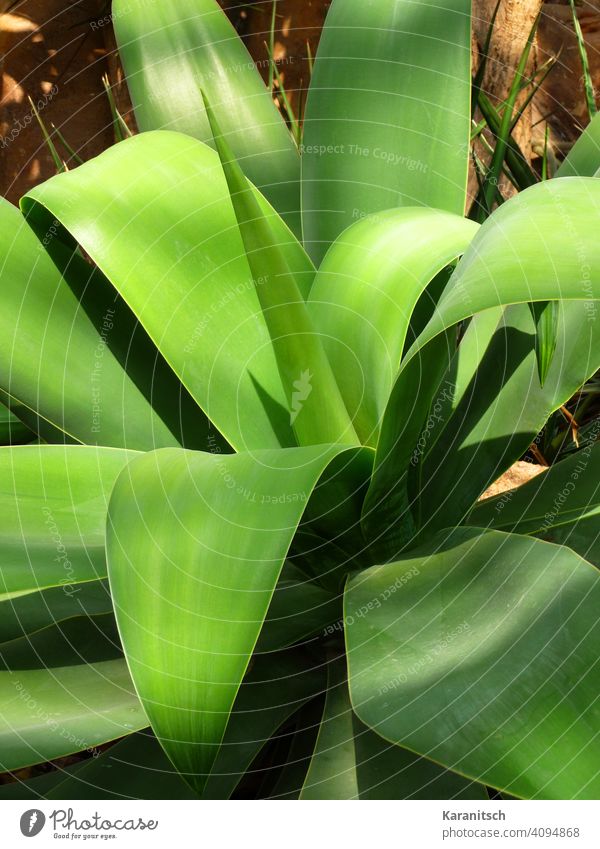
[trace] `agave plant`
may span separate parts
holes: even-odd
[[[1,449],[0,765],[8,772],[86,750],[94,756],[3,788],[3,795],[57,798],[487,798],[491,789],[518,798],[598,798],[597,697],[599,450],[590,443],[515,491],[480,500],[487,487],[525,453],[549,418],[600,366],[600,242],[599,124],[593,121],[558,174],[499,206],[482,226],[464,217],[470,124],[470,10],[468,0],[334,0],[315,60],[300,152],[240,41],[213,0],[115,0],[112,14],[141,133],[29,191],[18,210],[2,203],[0,383],[12,443]],[[534,303],[556,303],[555,351],[539,381]]]

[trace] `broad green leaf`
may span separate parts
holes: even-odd
[[[315,698],[299,711],[295,724],[294,731],[286,761],[283,765],[279,776],[275,784],[268,792],[267,798],[282,800],[298,800],[311,762],[324,709],[324,698]]]
[[[97,298],[92,318],[81,307],[78,297],[92,277],[92,269],[81,257],[55,237],[58,225],[50,219],[39,240],[18,210],[5,200],[0,200],[0,274],[3,308],[0,314],[0,388],[14,401],[39,415],[39,432],[45,436],[44,424],[49,423],[51,436],[59,429],[76,440],[139,449],[177,445],[178,441],[158,415],[111,348],[115,335],[119,334],[122,312],[114,304],[114,293],[101,304]],[[55,262],[64,270],[62,276]]]
[[[520,191],[539,182],[539,177],[529,164],[523,152],[513,136],[509,134],[507,140],[505,151],[506,163],[508,167],[508,177],[516,188]],[[496,138],[502,133],[502,114],[483,91],[479,91],[477,100],[472,99],[472,105],[480,109],[484,120],[482,130],[486,123],[491,133]],[[482,179],[478,197],[475,200],[475,204],[481,204],[474,208],[473,212],[488,214],[488,211],[483,204],[483,192],[486,186]],[[535,95],[535,89],[532,85],[526,99],[520,103],[519,113],[527,107],[527,100]],[[539,87],[543,79],[541,73],[535,82],[535,86]],[[511,133],[518,121],[512,120]],[[501,200],[497,190],[496,200]],[[478,67],[481,69],[483,62]]]
[[[148,722],[136,695],[124,660],[111,660],[94,664],[81,664],[65,668],[13,670],[0,672],[0,701],[2,708],[0,719],[0,768],[6,771],[19,769],[32,764],[56,759],[71,753],[88,749],[146,727]]]
[[[152,132],[123,141],[73,171],[56,176],[30,191],[21,204],[41,232],[56,218],[76,238],[129,305],[162,354],[216,428],[237,450],[296,444],[275,357],[241,239],[218,154],[204,144],[178,133]],[[307,291],[315,271],[299,243],[264,198],[256,195],[290,267]],[[209,433],[207,449],[219,447]]]
[[[30,441],[39,444],[47,443],[52,444],[81,444],[78,440],[68,434],[58,426],[51,424],[49,420],[40,415],[39,412],[19,401],[4,390],[0,388],[0,402],[26,426],[35,437]],[[31,444],[26,442],[20,444]]]
[[[341,618],[339,603],[347,574],[372,564],[373,560],[365,538],[360,529],[360,512],[357,521],[349,531],[333,532],[334,539],[330,539],[327,534],[313,533],[309,522],[301,522],[294,539],[289,554],[290,559],[304,575],[306,580],[312,581],[326,592],[331,601],[331,612],[336,611],[336,616],[323,623],[323,630]],[[316,620],[318,611],[312,611],[315,615],[306,617],[306,626]],[[270,637],[265,624],[265,629],[261,635],[261,639]]]
[[[44,797],[57,800],[110,799],[174,799],[179,800],[198,799],[191,789],[173,768],[156,739],[147,731],[141,731],[128,736],[97,756],[86,761],[72,774],[63,774],[62,780],[53,785]]]
[[[556,172],[555,177],[568,177],[575,176],[594,177],[600,166],[600,118],[596,115],[585,128]]]
[[[94,663],[122,658],[122,652],[113,612],[91,617],[79,616],[46,627],[32,634],[0,644],[0,667],[7,670],[50,669]]]
[[[536,333],[535,346],[540,384],[543,386],[546,380],[556,348],[558,327],[558,301],[538,302],[531,303],[530,307],[536,326]]]
[[[600,517],[597,513],[588,518],[575,521],[577,522],[563,524],[541,529],[536,535],[545,540],[554,544],[567,546],[600,569]]]
[[[51,799],[68,801],[90,799],[168,799],[185,800],[198,798],[173,768],[151,731],[147,730],[131,734],[102,752],[94,751],[92,756],[66,767],[60,766],[50,772],[25,781],[18,780],[0,787],[0,799]]]
[[[539,475],[517,488],[480,502],[474,508],[469,517],[468,524],[525,534],[530,534],[600,515],[600,445],[590,445],[549,468]]]
[[[286,561],[270,603],[257,646],[257,651],[265,652],[283,648],[315,634],[322,633],[341,617],[341,597],[310,579],[290,561]],[[317,551],[316,556],[321,552]]]
[[[265,618],[285,557],[310,495],[328,465],[346,449],[350,461],[357,450],[340,446],[317,446],[221,456],[170,449],[147,454],[131,464],[117,480],[110,502],[107,537],[109,576],[119,629],[131,673],[154,730],[172,761],[199,792],[204,785],[226,728],[227,720]]]
[[[376,468],[363,508],[363,525],[371,537],[378,534],[382,539],[378,546],[381,550],[380,560],[395,558],[401,549],[413,540],[417,529],[418,512],[416,501],[419,486],[427,484],[427,478],[421,474],[422,457],[430,451],[440,429],[454,414],[470,388],[481,360],[502,318],[502,307],[478,313],[471,321],[456,352],[453,336],[439,335],[410,361],[389,402],[376,457]],[[407,406],[411,411],[411,416],[406,415]],[[398,420],[403,424],[397,429]]]
[[[110,612],[113,608],[107,581],[99,580],[80,584],[56,586],[39,591],[32,591],[0,602],[0,643],[35,632],[51,624],[82,615],[91,616]]]
[[[256,184],[293,229],[299,233],[299,183],[300,165],[297,147],[262,80],[253,60],[216,0],[173,0],[167,5],[136,0],[113,0],[113,13],[115,30],[138,125],[142,131],[162,129],[179,131],[212,145],[212,135],[205,111],[201,91],[205,91],[214,107],[219,121],[244,172]]]
[[[308,577],[312,578],[338,599],[342,592],[348,573],[372,564],[373,560],[361,527],[361,511],[372,473],[374,452],[368,449],[350,454],[339,454],[328,466],[309,500],[289,552],[289,557]]]
[[[479,229],[445,289],[433,318],[413,347],[413,353],[441,331],[478,312],[492,307],[525,302],[557,300],[581,300],[589,303],[588,314],[591,323],[596,306],[591,302],[600,298],[600,277],[596,271],[600,253],[600,246],[596,237],[595,220],[600,211],[600,180],[583,178],[546,181],[523,191],[501,206]]]
[[[501,307],[496,307],[477,313],[466,323],[458,346],[444,379],[449,379],[452,383],[443,385],[448,391],[440,393],[439,400],[441,407],[441,414],[445,419],[454,414],[467,395],[477,376],[480,365],[494,337],[505,320],[504,316],[505,310]]]
[[[336,442],[354,444],[358,441],[319,336],[311,320],[301,289],[302,281],[290,266],[269,219],[263,212],[250,184],[243,174],[220,129],[212,108],[207,99],[206,109],[225,176],[255,287],[270,336],[286,398],[291,423],[299,445],[306,445]]]
[[[376,549],[379,556],[374,559],[382,561],[393,559],[414,536],[416,525],[410,502],[408,470],[418,453],[422,430],[427,424],[429,411],[447,389],[439,386],[452,360],[455,344],[455,336],[449,333],[438,335],[421,351],[412,357],[402,372],[387,405],[377,449],[373,474],[363,508],[362,525],[369,541]]]
[[[63,781],[68,776],[82,766],[83,762],[64,768],[60,768],[42,774],[26,780],[18,779],[11,782],[0,785],[0,800],[45,799],[53,788]]]
[[[296,649],[290,651],[254,656],[251,670],[246,676],[238,692],[225,734],[204,790],[203,799],[224,799],[229,798],[259,752],[285,721],[311,699],[323,692],[326,678],[323,665],[314,661],[310,654],[304,655]]]
[[[413,207],[386,211],[360,221],[343,232],[331,247],[319,269],[311,289],[308,305],[315,326],[322,335],[323,344],[355,428],[364,443],[370,444],[376,441],[379,424],[398,370],[411,318],[417,303],[427,286],[442,269],[464,252],[479,226],[461,217],[436,210]]]
[[[515,303],[564,299],[579,303],[563,303],[559,312],[559,343],[562,351],[555,353],[543,391],[544,407],[529,410],[534,417],[540,415],[539,430],[550,413],[562,404],[593,374],[600,364],[599,340],[595,319],[597,307],[593,300],[600,297],[600,281],[593,271],[600,260],[600,247],[594,232],[594,204],[600,209],[600,182],[594,179],[575,178],[542,183],[523,192],[497,210],[478,231],[449,282],[428,325],[405,357],[390,396],[382,424],[382,434],[378,447],[372,490],[365,509],[372,510],[373,498],[378,504],[406,469],[427,419],[427,413],[414,417],[411,397],[423,401],[423,393],[418,384],[422,361],[436,361],[435,352],[427,353],[429,344],[444,348],[444,331],[478,313]],[[471,491],[463,493],[462,502],[446,500],[456,513],[439,512],[438,528],[461,519],[485,487],[488,475],[496,470],[499,477],[503,470],[496,457],[492,464],[482,468],[484,483],[471,498]],[[509,419],[498,417],[497,426],[505,424],[512,435],[521,413],[520,404],[512,401],[507,376],[503,380],[508,388],[502,399],[509,412]],[[465,427],[462,435],[475,446],[478,440],[486,440],[484,428],[476,436]],[[427,405],[435,403],[435,389],[439,382],[432,381],[425,400]],[[511,461],[502,442],[495,442],[496,453]],[[454,462],[463,462],[464,456],[455,451],[447,456]],[[477,490],[481,482],[474,477],[469,483],[469,490]],[[535,375],[520,388],[533,390]],[[486,401],[484,392],[479,405],[495,401],[493,395]],[[494,363],[489,362],[492,372],[499,373]],[[471,422],[479,412],[470,410]],[[488,439],[487,444],[494,446],[494,439]]]
[[[568,401],[600,364],[600,330],[597,322],[587,321],[587,304],[573,301],[558,304],[557,347],[543,387],[537,378],[537,370],[535,326],[528,307],[522,304],[509,307],[479,361],[476,372],[455,409],[447,415],[437,409],[428,421],[420,442],[425,448],[416,452],[414,468],[419,475],[413,489],[418,495],[418,523],[423,529],[424,536],[444,527],[460,523],[482,492],[527,451],[553,411]],[[453,379],[449,373],[435,396],[453,395]],[[455,358],[460,360],[463,354],[461,345]]]
[[[470,0],[333,0],[320,41],[307,102],[302,150],[302,202],[304,239],[314,260],[320,262],[328,247],[347,226],[367,214],[399,206],[428,206],[464,215],[470,123]]]
[[[345,660],[330,663],[327,695],[324,713],[315,749],[301,794],[302,799],[453,799],[488,799],[483,786],[469,781],[433,763],[383,739],[362,723],[353,712],[349,698]]]
[[[600,789],[597,756],[597,731],[600,714],[597,687],[600,587],[600,572],[569,550],[520,535],[464,528],[441,532],[423,549],[397,562],[371,568],[351,579],[346,594],[347,644],[352,705],[359,718],[387,740],[404,746],[466,776],[519,797],[557,799],[596,798]]]
[[[137,453],[123,450],[82,446],[20,446],[0,448],[0,597],[13,593],[26,593],[51,587],[60,587],[68,596],[73,596],[79,583],[106,577],[107,571],[104,547],[106,518],[110,493],[120,471]]]
[[[21,420],[10,410],[2,404],[0,404],[0,445],[18,444],[30,442],[35,438],[35,434],[31,432]]]

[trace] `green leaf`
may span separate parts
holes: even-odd
[[[138,453],[115,449],[80,446],[21,446],[0,448],[0,597],[12,593],[26,593],[51,587],[61,587],[67,595],[73,596],[79,583],[106,577],[107,571],[104,547],[106,517],[110,492],[121,470]]]
[[[436,402],[436,388],[440,382],[429,363],[436,363],[441,355],[427,349],[430,344],[442,352],[447,348],[445,333],[460,321],[493,308],[531,301],[564,300],[559,311],[558,344],[561,352],[556,353],[542,392],[537,395],[541,406],[527,405],[527,413],[536,419],[534,437],[552,411],[562,405],[600,366],[600,352],[594,299],[600,297],[600,280],[594,270],[600,260],[600,246],[594,234],[594,203],[600,208],[600,182],[592,179],[551,180],[526,190],[496,210],[476,234],[445,289],[430,322],[404,358],[383,419],[372,485],[364,510],[371,513],[378,503],[398,511],[394,502],[386,500],[413,457],[430,405]],[[526,362],[528,328],[518,350],[509,352],[512,363],[506,373],[500,372],[491,357],[488,364],[493,381],[508,386],[500,399],[506,413],[493,419],[494,429],[503,429],[502,440],[494,440],[483,427],[474,435],[465,424],[461,431],[468,451],[458,452],[459,442],[449,451],[443,451],[446,481],[444,510],[439,510],[439,491],[427,509],[437,511],[437,529],[460,521],[487,484],[491,473],[498,477],[517,457],[505,451],[507,437],[514,440],[514,452],[529,430],[518,427],[523,408],[511,395],[510,370]],[[493,460],[470,470],[460,499],[451,497],[468,464],[465,460],[476,450],[486,451],[489,445],[493,447]],[[492,410],[497,396],[485,385],[477,406],[467,412],[472,426],[485,408]],[[533,377],[521,372],[520,394],[534,399]],[[483,334],[484,346],[475,345],[473,355],[478,363],[489,342],[489,328]],[[406,509],[406,487],[397,489],[400,508]],[[461,464],[460,477],[452,474],[451,465]],[[422,472],[421,477],[434,492],[431,481]],[[423,374],[428,380],[427,392],[422,388]],[[415,416],[415,403],[420,407]]]
[[[470,128],[470,0],[382,0],[373,3],[362,0],[333,0],[319,44],[306,109],[302,154],[302,206],[305,243],[316,262],[321,260],[328,247],[346,227],[364,215],[399,206],[428,206],[464,215]]]
[[[360,525],[362,507],[372,472],[374,451],[367,449],[349,454],[339,454],[331,462],[319,481],[308,502],[289,552],[290,559],[306,574],[338,598],[343,589],[348,573],[365,567],[373,562]]]
[[[483,786],[465,779],[405,749],[387,742],[362,723],[353,712],[349,698],[345,660],[329,663],[329,681],[324,713],[315,749],[301,794],[301,799],[392,799],[488,799]]]
[[[52,789],[81,767],[85,762],[81,761],[66,768],[58,768],[26,780],[19,779],[0,785],[0,801],[11,799],[19,800],[32,799],[45,799]]]
[[[507,166],[510,170],[508,173],[520,191],[538,182],[538,178],[530,166],[524,154],[511,134],[507,137],[505,153]],[[484,92],[480,91],[478,97],[478,105],[484,117],[485,122],[496,137],[501,133],[501,117],[494,105]]]
[[[538,367],[539,380],[542,388],[546,380],[556,348],[557,342],[559,307],[556,301],[539,301],[531,304],[530,306],[536,327],[535,348]]]
[[[259,752],[285,721],[312,698],[323,692],[325,685],[325,672],[322,664],[316,664],[310,655],[303,656],[297,648],[287,652],[272,653],[253,658],[252,667],[240,687],[232,710],[224,737],[202,795],[206,799],[228,799]]]
[[[396,383],[386,409],[376,453],[374,470],[363,508],[362,525],[369,540],[376,548],[379,560],[393,559],[413,537],[416,530],[415,520],[411,507],[408,488],[408,470],[418,451],[422,429],[427,427],[429,409],[449,391],[445,386],[438,389],[452,359],[455,338],[449,334],[440,334],[410,360]]]
[[[411,317],[419,299],[428,285],[441,270],[463,253],[478,229],[476,224],[461,217],[436,210],[413,207],[383,212],[355,223],[336,239],[318,271],[311,289],[308,305],[314,324],[322,336],[324,347],[355,428],[364,444],[376,443],[379,426],[394,380],[397,375]]]
[[[156,739],[149,730],[131,734],[102,752],[94,750],[91,757],[66,767],[60,766],[50,772],[25,781],[19,780],[0,786],[0,799],[51,799],[68,801],[90,799],[168,799],[185,800],[198,798],[173,768]]]
[[[59,175],[30,191],[21,204],[42,232],[56,217],[72,234],[124,298],[179,378],[219,432],[237,449],[296,444],[275,357],[245,253],[218,155],[204,144],[180,134],[154,131],[123,141],[73,171]],[[257,194],[258,202],[291,269],[307,291],[315,271],[299,243],[265,200]],[[203,448],[216,451],[215,435],[208,434]]]
[[[110,660],[105,662],[50,669],[31,669],[0,672],[0,702],[3,706],[0,722],[0,767],[5,771],[18,769],[36,763],[53,760],[84,749],[92,749],[101,744],[147,726],[148,722],[136,695],[124,660]]]
[[[341,618],[341,597],[308,578],[304,572],[290,561],[286,561],[270,603],[257,646],[257,651],[265,652],[289,646],[314,634],[323,633],[325,629]],[[322,556],[322,549],[316,551],[316,557]]]
[[[185,800],[198,798],[173,768],[156,739],[145,730],[128,736],[97,756],[87,760],[72,775],[66,774],[45,794],[45,798],[58,800],[109,799],[166,799]]]
[[[222,134],[210,104],[206,100],[206,108],[233,205],[258,297],[269,332],[281,379],[287,397],[290,420],[300,446],[332,442],[356,444],[357,440],[321,341],[311,321],[301,290],[301,283],[290,266],[269,219],[263,212],[250,184],[243,174]]]
[[[200,793],[214,761],[227,724],[227,719],[257,640],[284,561],[311,492],[330,463],[346,449],[349,461],[357,451],[339,446],[316,446],[222,456],[172,450],[148,453],[130,465],[116,483],[110,502],[107,541],[109,575],[120,634],[133,678],[155,732],[173,762]]]
[[[600,167],[600,119],[597,114],[585,128],[556,172],[555,177],[570,177],[574,176],[593,177]]]
[[[212,135],[203,104],[201,89],[207,93],[230,144],[245,173],[260,189],[293,229],[299,234],[299,186],[300,164],[297,147],[262,80],[253,60],[216,0],[173,0],[166,6],[160,3],[149,4],[143,0],[113,0],[113,16],[115,31],[138,124],[142,131],[162,129],[179,131],[195,137],[208,144],[212,144]]]
[[[536,535],[545,540],[552,543],[569,547],[591,563],[600,569],[600,517],[597,513],[587,518],[572,522],[541,529]]]
[[[534,533],[549,525],[570,523],[600,514],[600,445],[589,445],[546,470],[542,473],[517,488],[480,502],[474,508],[469,517],[469,524],[525,534]]]
[[[353,578],[348,584],[345,608],[351,701],[359,718],[386,739],[419,753],[469,777],[519,797],[557,799],[596,798],[600,789],[595,745],[600,711],[597,696],[600,572],[569,550],[519,535],[473,529],[440,532],[425,548],[398,562],[375,567]]]
[[[280,775],[275,784],[269,791],[267,798],[272,799],[293,799],[298,801],[312,757],[324,709],[324,698],[317,698],[310,702],[298,712],[286,761],[282,767]]]
[[[0,643],[35,632],[51,624],[82,615],[91,616],[112,611],[112,603],[107,581],[100,580],[74,585],[65,585],[52,587],[39,591],[30,592],[0,601]]]
[[[0,647],[0,665],[8,670],[19,670],[41,668],[48,669],[92,663],[121,658],[122,653],[114,616],[112,612],[92,617],[78,616],[59,623],[52,624],[34,633],[3,643]]]
[[[600,210],[600,181],[588,177],[568,180],[550,180],[527,189],[503,204],[479,229],[445,289],[434,316],[412,350],[420,348],[437,333],[478,312],[493,307],[529,301],[570,300],[590,301],[600,298],[600,279],[595,271],[600,249],[595,233],[595,216]],[[595,305],[590,304],[590,321]]]
[[[496,199],[498,183],[500,179],[509,144],[512,129],[515,123],[514,114],[517,99],[522,87],[523,79],[527,66],[530,51],[534,41],[540,17],[539,12],[533,23],[513,76],[498,128],[494,127],[495,143],[490,163],[484,178],[483,194],[484,206],[482,213],[490,215]]]
[[[10,410],[2,404],[0,404],[0,445],[5,445],[26,443],[31,441],[35,438],[35,434],[31,432],[23,422]]]
[[[42,435],[55,436],[58,428],[74,440],[140,449],[180,444],[176,438],[154,410],[112,349],[114,337],[119,335],[123,316],[112,295],[106,298],[106,292],[94,293],[98,281],[89,265],[56,237],[59,225],[50,219],[39,240],[17,209],[5,200],[0,200],[0,274],[3,308],[0,315],[0,386],[11,398],[2,397],[4,403],[20,402],[15,409],[20,418]],[[91,318],[84,309],[90,298],[95,300],[95,312]],[[89,283],[94,291],[81,304],[79,296]],[[23,406],[34,412],[30,421],[20,414]],[[57,265],[65,270],[62,276]]]
[[[477,333],[477,322],[472,322],[463,342],[472,332],[480,338],[466,351],[461,344],[455,358],[459,364],[453,364],[435,398],[452,397],[456,386],[452,371],[465,369],[462,361],[474,357],[478,367],[465,386],[466,373],[460,377],[459,400],[453,401],[453,409],[444,411],[437,406],[432,410],[419,444],[424,448],[415,452],[413,468],[418,471],[419,479],[414,485],[418,506],[418,523],[423,529],[424,536],[444,527],[460,523],[482,492],[526,452],[554,410],[566,403],[600,364],[600,335],[598,323],[588,321],[587,305],[580,301],[558,303],[557,342],[556,353],[543,387],[539,384],[535,351],[535,328],[528,306],[521,304],[509,307],[490,339]]]
[[[583,34],[577,13],[575,4],[575,0],[569,0],[569,4],[572,14],[574,27],[577,40],[581,63],[586,103],[590,119],[593,119],[597,112],[593,79],[591,74],[587,51]]]

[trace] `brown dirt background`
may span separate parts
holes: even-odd
[[[110,113],[101,78],[108,74],[122,112],[133,122],[111,27],[93,24],[110,10],[107,0],[21,0],[0,16],[0,49],[2,56],[2,83],[0,107],[0,134],[11,141],[0,149],[0,192],[14,203],[31,186],[54,174],[55,167],[30,108],[28,97],[44,104],[42,112],[45,125],[57,127],[84,160],[99,153],[114,141]],[[568,1],[544,3],[534,61],[539,65],[550,56],[560,57],[523,123],[519,138],[530,158],[540,149],[546,123],[550,125],[553,147],[559,156],[565,152],[587,121],[578,50]],[[314,55],[330,0],[278,0],[275,54],[293,104],[296,108],[308,81],[307,41]],[[542,4],[542,0],[501,0],[496,35],[491,45],[485,88],[496,100],[504,94],[527,34],[527,25]],[[270,0],[247,3],[221,1],[256,62],[263,63],[272,9]],[[600,86],[600,0],[585,0],[577,8],[586,43],[595,84]],[[496,0],[474,0],[473,55],[476,66]],[[0,12],[10,5],[10,0],[0,0]]]

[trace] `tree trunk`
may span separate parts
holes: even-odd
[[[519,62],[533,24],[543,5],[543,0],[500,0],[492,37],[487,57],[485,74],[482,88],[497,106],[507,96]],[[473,32],[479,56],[476,62],[481,61],[486,38],[498,0],[474,0],[473,17]],[[516,139],[527,158],[531,159],[532,147],[532,109],[528,106],[515,131]],[[529,71],[534,70],[536,63],[536,46],[534,42],[528,66]]]

